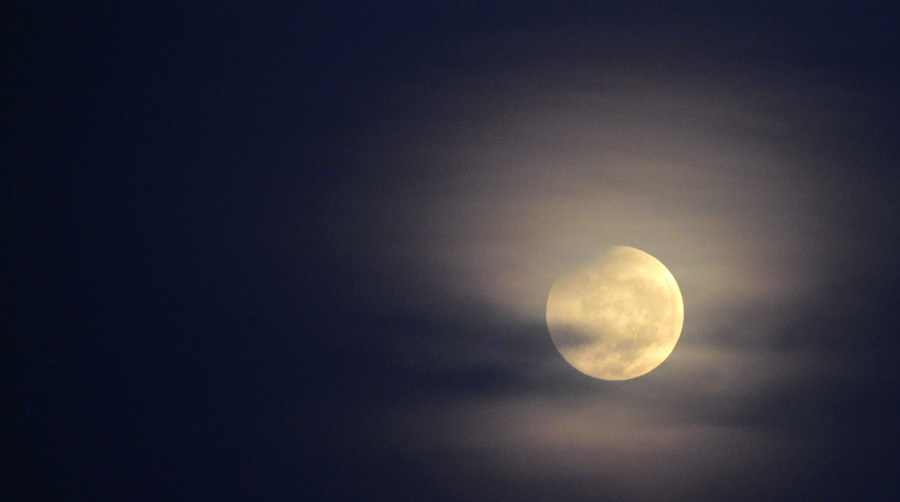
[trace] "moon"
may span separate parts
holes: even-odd
[[[684,317],[684,305],[679,287],[672,273],[658,260],[646,252],[627,246],[616,246],[583,268],[558,279],[553,285],[548,296],[546,315],[549,332],[558,351],[569,364],[586,375],[603,380],[627,380],[646,374],[660,365],[672,352],[681,334]]]

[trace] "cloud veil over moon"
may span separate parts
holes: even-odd
[[[422,430],[428,450],[407,443],[411,456],[476,452],[487,472],[527,478],[551,493],[573,476],[592,486],[606,478],[624,484],[613,490],[625,500],[655,499],[674,492],[686,497],[753,499],[766,483],[800,484],[821,466],[820,454],[832,447],[818,434],[790,434],[786,422],[764,423],[758,414],[797,393],[802,396],[789,411],[808,421],[829,421],[803,406],[818,397],[814,382],[855,364],[819,344],[819,329],[797,325],[800,314],[821,308],[826,288],[854,279],[861,250],[847,243],[861,226],[879,226],[879,216],[865,208],[887,202],[887,192],[870,178],[853,179],[844,171],[848,143],[878,177],[881,167],[866,132],[879,128],[877,104],[841,81],[815,78],[801,71],[774,67],[630,68],[615,61],[563,60],[544,68],[502,67],[449,79],[428,76],[393,95],[397,113],[373,121],[357,131],[347,163],[369,163],[379,174],[358,186],[346,209],[366,216],[340,230],[337,238],[376,256],[370,273],[391,285],[369,299],[376,306],[444,320],[465,315],[467,323],[410,338],[404,361],[423,356],[426,361],[407,365],[442,382],[469,370],[485,375],[475,397],[451,388],[427,407],[389,413],[440,417]],[[688,309],[679,347],[665,365],[623,390],[573,383],[548,346],[542,320],[546,295],[555,278],[618,243],[628,243],[658,257],[678,279]],[[648,461],[660,482],[648,487],[618,469]],[[566,457],[566,471],[539,471],[514,459],[531,458],[545,466]],[[723,485],[705,483],[703,473],[716,471]],[[383,427],[407,430],[404,424],[385,419]],[[871,259],[885,264],[889,256],[876,250]]]

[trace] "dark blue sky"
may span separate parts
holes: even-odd
[[[895,500],[900,463],[896,355],[900,346],[898,142],[900,123],[897,12],[882,3],[720,2],[486,2],[247,3],[127,6],[21,3],[4,18],[3,220],[5,449],[2,489],[11,500]],[[637,246],[662,260],[679,280],[685,300],[685,330],[671,357],[656,370],[631,382],[604,382],[576,373],[556,352],[544,324],[543,303],[554,279],[613,245]]]

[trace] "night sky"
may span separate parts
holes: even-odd
[[[484,2],[44,2],[19,2],[3,15],[2,270],[3,433],[0,497],[6,500],[502,500],[621,501],[896,500],[900,490],[900,166],[900,17],[887,2]],[[640,248],[662,261],[678,280],[685,302],[684,331],[670,358],[649,374],[622,383],[592,379],[570,367],[553,346],[544,320],[547,295],[553,282],[617,244]]]

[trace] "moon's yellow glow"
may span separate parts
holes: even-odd
[[[684,307],[681,292],[673,275],[659,260],[639,249],[618,245],[585,267],[559,279],[553,285],[548,297],[546,316],[551,337],[558,350],[568,363],[586,375],[605,380],[626,380],[646,374],[661,364],[672,352],[681,334],[684,317]]]

